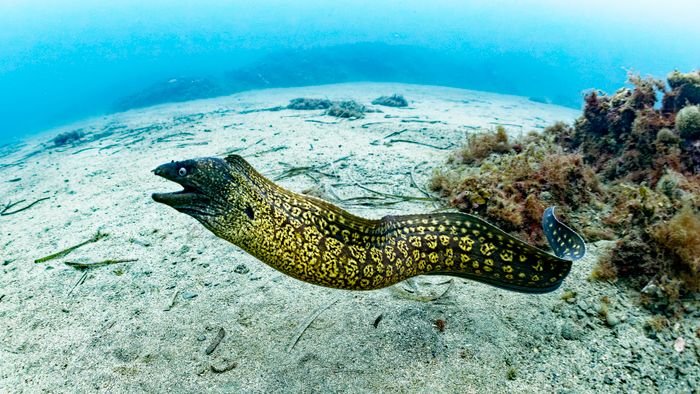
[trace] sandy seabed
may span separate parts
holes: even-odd
[[[586,280],[599,254],[610,246],[604,242],[590,245],[588,257],[578,262],[560,290],[540,296],[517,294],[467,280],[433,277],[416,279],[422,297],[408,292],[405,284],[370,292],[352,292],[317,287],[287,277],[210,233],[193,219],[152,201],[150,193],[180,188],[150,173],[157,165],[173,160],[238,153],[270,179],[287,175],[292,168],[313,167],[280,181],[285,188],[322,196],[356,214],[368,217],[427,212],[438,206],[430,201],[396,202],[386,195],[422,196],[433,169],[444,163],[451,149],[463,144],[466,134],[503,125],[513,137],[561,120],[570,122],[580,113],[570,109],[532,102],[520,97],[438,87],[395,84],[360,83],[254,91],[213,99],[165,105],[87,120],[38,135],[4,148],[0,161],[0,203],[47,198],[28,209],[0,219],[0,392],[456,392],[664,392],[697,390],[699,348],[697,338],[684,334],[699,324],[694,320],[674,329],[688,341],[684,353],[673,350],[675,336],[650,338],[643,329],[644,314],[633,296],[612,285]],[[400,92],[411,102],[408,108],[373,107],[382,110],[358,120],[337,119],[316,111],[256,111],[286,104],[296,96],[354,100],[366,104],[378,96]],[[57,133],[78,129],[85,131],[87,142],[56,148],[49,143]],[[109,235],[58,258],[37,264],[34,260],[90,239],[99,231]],[[102,261],[110,258],[130,261],[81,271],[65,263]],[[611,298],[610,318],[600,318],[597,308],[603,295]],[[226,334],[212,353],[206,352],[222,329]],[[358,197],[374,197],[375,206],[360,206]],[[576,292],[574,299],[562,300],[563,292]]]

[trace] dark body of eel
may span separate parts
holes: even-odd
[[[225,158],[202,158],[164,164],[154,170],[155,174],[180,184],[184,189],[178,192],[153,194],[153,199],[195,218],[216,235],[236,245],[275,269],[302,281],[334,288],[354,290],[369,290],[383,288],[417,275],[448,275],[471,279],[506,289],[530,293],[543,293],[557,289],[569,272],[573,261],[585,255],[585,245],[580,236],[556,219],[552,207],[546,210],[543,219],[544,232],[557,257],[521,241],[477,217],[460,213],[436,213],[385,217],[378,220],[369,220],[351,214],[325,201],[286,190],[262,176],[240,156],[233,155]]]

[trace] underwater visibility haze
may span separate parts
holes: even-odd
[[[625,82],[626,69],[659,77],[674,69],[689,70],[698,66],[700,28],[694,18],[699,6],[692,1],[650,2],[618,2],[494,1],[389,1],[383,2],[361,1],[265,1],[247,2],[208,0],[203,2],[135,1],[106,2],[29,0],[0,3],[0,106],[3,116],[0,140],[28,134],[86,117],[165,102],[217,96],[249,89],[357,81],[405,82],[458,87],[521,95],[579,109],[582,90],[595,88],[612,91]]]
[[[115,2],[11,0],[0,4],[0,392],[119,392],[324,393],[699,392],[700,380],[700,42],[699,5],[692,1],[348,1],[125,1]]]

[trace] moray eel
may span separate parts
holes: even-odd
[[[268,180],[237,154],[224,158],[201,158],[163,164],[154,170],[154,174],[184,186],[182,191],[171,193],[154,193],[152,198],[196,219],[215,235],[236,245],[265,263],[287,275],[312,284],[348,290],[370,290],[383,288],[418,275],[447,275],[470,279],[510,290],[529,293],[544,293],[557,289],[571,269],[572,261],[582,257],[586,247],[580,236],[556,219],[553,208],[547,208],[543,218],[543,231],[557,257],[512,237],[496,227],[474,216],[461,213],[438,213],[392,216],[371,220],[353,215],[325,201],[289,191]]]

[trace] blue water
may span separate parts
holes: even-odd
[[[247,89],[362,80],[407,82],[445,85],[523,95],[538,100],[579,108],[582,90],[596,88],[610,91],[624,82],[627,70],[662,77],[674,69],[686,71],[700,68],[700,25],[696,20],[700,7],[696,1],[619,1],[613,6],[602,0],[574,2],[545,1],[321,1],[203,1],[191,2],[126,0],[107,4],[91,1],[0,1],[0,142],[90,116],[165,102],[226,94]]]

